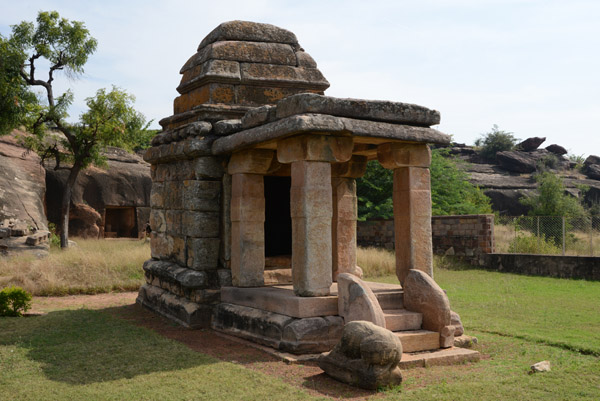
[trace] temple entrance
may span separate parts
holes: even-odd
[[[107,206],[105,210],[104,229],[104,238],[119,238],[123,237],[128,238],[138,238],[138,231],[136,213],[135,207],[109,207]]]
[[[290,213],[290,199],[291,177],[265,176],[264,181],[265,209],[265,284],[291,283],[291,270],[292,238],[292,225]]]
[[[290,199],[291,177],[265,176],[264,181],[265,209],[265,256],[268,257],[286,255],[291,255],[292,249],[292,225],[290,213]]]

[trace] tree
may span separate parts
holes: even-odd
[[[480,189],[469,183],[467,174],[459,169],[456,162],[448,154],[447,150],[441,149],[432,150],[432,160],[430,168],[431,180],[432,215],[451,215],[491,213],[490,200]],[[384,169],[377,161],[368,162],[366,174],[357,181],[358,211],[360,220],[379,218],[388,219],[393,217],[393,204],[392,200],[393,182],[393,171]]]
[[[449,155],[447,149],[436,149],[432,151],[432,160],[430,168],[431,178],[432,215],[449,215],[482,214],[491,213],[492,211],[489,198],[480,189],[469,182],[467,173],[459,169],[456,160]]]
[[[70,171],[62,198],[60,230],[62,248],[68,247],[68,229],[71,192],[80,171],[93,163],[103,163],[101,151],[105,146],[126,144],[139,135],[139,131],[146,128],[144,116],[132,108],[134,97],[115,87],[110,90],[99,89],[95,97],[85,99],[89,110],[81,115],[78,123],[72,124],[67,122],[69,107],[74,99],[71,90],[59,95],[54,93],[53,83],[57,72],[61,71],[69,77],[73,78],[84,72],[83,68],[89,57],[96,49],[97,41],[92,38],[82,22],[61,18],[57,12],[38,12],[37,23],[25,22],[12,26],[12,34],[8,39],[0,38],[0,56],[3,75],[0,89],[10,94],[14,106],[0,113],[0,127],[4,133],[17,126],[24,126],[32,135],[25,137],[25,145],[41,154],[43,160],[49,157],[55,158],[57,170],[64,163],[68,163]],[[49,63],[47,79],[40,79],[36,64],[39,59],[45,59]],[[39,87],[45,96],[38,98],[32,97],[32,87]],[[53,136],[51,130],[58,132],[60,137]]]
[[[579,218],[587,216],[585,209],[578,199],[567,194],[561,178],[553,173],[545,172],[535,177],[538,187],[535,194],[527,197],[521,198],[520,202],[525,205],[530,207],[529,215],[534,216],[559,216]]]
[[[511,132],[500,130],[498,126],[494,124],[492,128],[491,132],[483,134],[475,141],[475,146],[481,147],[479,151],[480,155],[486,159],[492,161],[496,161],[496,154],[499,152],[511,150],[514,148],[518,140]]]

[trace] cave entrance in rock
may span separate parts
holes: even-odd
[[[287,268],[291,267],[292,240],[292,225],[290,211],[290,199],[291,177],[279,176],[264,176],[264,183],[265,207],[265,245],[266,269],[279,267]]]
[[[135,207],[106,206],[105,210],[104,227],[104,238],[138,238],[138,231],[136,213]]]

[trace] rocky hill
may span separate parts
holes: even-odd
[[[600,156],[589,156],[581,167],[564,156],[568,152],[560,145],[552,144],[544,148],[539,148],[546,138],[533,137],[526,140],[517,145],[516,150],[497,153],[497,162],[490,162],[482,158],[474,147],[454,143],[449,149],[451,154],[466,162],[459,167],[469,174],[471,183],[480,187],[491,200],[493,209],[504,215],[520,215],[527,214],[528,208],[519,202],[520,198],[534,192],[538,188],[533,175],[542,168],[546,169],[558,175],[562,178],[568,193],[576,197],[583,196],[586,203],[590,204],[600,202]],[[582,194],[581,187],[590,188]]]

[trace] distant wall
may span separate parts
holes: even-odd
[[[546,255],[514,254],[488,254],[483,257],[483,268],[496,271],[549,277],[592,280],[600,281],[600,257],[594,257],[568,256]]]
[[[492,253],[494,249],[493,233],[494,215],[465,215],[463,216],[432,216],[432,233],[433,251],[437,254],[445,254],[471,257],[475,257],[487,253]],[[372,220],[370,221],[359,221],[357,227],[357,241],[359,246],[370,246],[394,249],[394,220]]]

